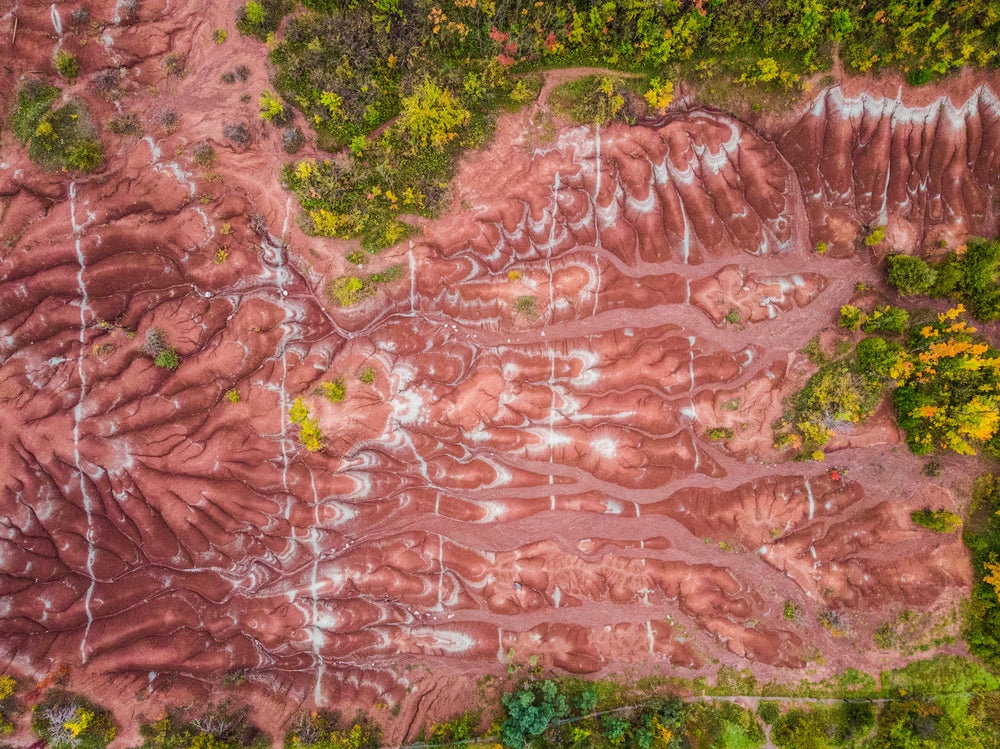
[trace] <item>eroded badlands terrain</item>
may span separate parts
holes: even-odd
[[[688,676],[712,674],[722,663],[778,679],[790,669],[876,668],[893,657],[872,646],[871,629],[906,609],[946,614],[966,591],[971,573],[958,536],[930,534],[909,521],[912,508],[958,505],[949,480],[926,482],[884,411],[864,427],[840,428],[825,463],[787,461],[772,448],[771,425],[812,368],[800,351],[877,272],[859,246],[866,226],[888,225],[888,245],[902,251],[996,232],[995,196],[1000,175],[1000,111],[993,81],[964,80],[948,95],[927,88],[869,93],[833,86],[765,133],[691,100],[679,100],[668,116],[633,127],[563,127],[550,143],[538,143],[527,112],[502,118],[493,147],[462,162],[452,211],[372,265],[402,264],[404,276],[354,308],[336,308],[324,295],[325,282],[345,271],[343,244],[304,236],[296,225],[297,207],[279,184],[280,142],[218,77],[238,61],[251,66],[253,95],[266,83],[261,47],[240,39],[216,50],[209,31],[228,22],[233,9],[144,4],[142,24],[115,23],[113,6],[93,9],[98,26],[81,52],[86,70],[123,69],[125,98],[108,103],[83,80],[75,86],[101,122],[122,107],[143,117],[145,138],[102,135],[109,158],[103,170],[87,178],[41,171],[6,133],[0,146],[0,647],[15,666],[39,679],[59,664],[130,694],[217,683],[227,671],[247,670],[248,686],[280,695],[278,713],[311,698],[322,704],[404,703],[405,715],[428,711],[441,694],[449,713],[479,674],[501,672],[511,658],[589,675],[633,664]],[[48,6],[21,4],[14,64],[0,75],[6,113],[20,75],[44,67],[61,36]],[[294,398],[305,399],[328,441],[323,452],[306,452],[288,415]],[[160,369],[140,349],[157,327],[181,356],[177,370]],[[208,139],[221,153],[213,178],[193,163],[190,145]],[[238,117],[252,124],[254,144],[235,150],[220,129]],[[826,609],[841,613],[854,634],[837,639],[815,622]],[[190,74],[163,82],[163,56],[185,54]],[[176,133],[158,131],[152,115],[168,105],[182,114]],[[340,377],[348,395],[336,404],[312,391]],[[802,609],[798,622],[782,615],[789,599]],[[709,439],[715,427],[732,429],[731,439]]]

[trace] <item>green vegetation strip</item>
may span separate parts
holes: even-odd
[[[638,74],[637,79],[609,73],[567,82],[551,94],[555,112],[580,122],[632,121],[648,105],[655,113],[671,103],[674,81],[681,77],[706,85],[717,101],[750,100],[758,111],[769,97],[801,93],[810,74],[831,68],[836,55],[849,70],[864,72],[890,67],[904,71],[915,85],[965,66],[995,66],[1000,42],[1000,17],[993,4],[948,0],[871,0],[865,3],[810,0],[708,0],[699,3],[581,0],[356,0],[252,0],[237,10],[237,30],[267,43],[276,69],[275,90],[261,92],[261,117],[283,128],[289,125],[291,109],[299,110],[315,132],[318,147],[337,156],[288,164],[282,175],[305,209],[304,228],[319,235],[360,239],[372,253],[401,240],[406,230],[397,217],[408,212],[433,216],[449,204],[448,185],[460,150],[477,147],[491,136],[498,109],[517,109],[538,97],[540,69],[588,65]],[[284,140],[293,152],[299,143],[298,129],[287,127]],[[550,138],[555,130],[540,111],[534,123]]]

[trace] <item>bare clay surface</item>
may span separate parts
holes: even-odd
[[[343,272],[343,244],[304,236],[297,226],[295,201],[279,185],[280,140],[218,75],[238,62],[251,66],[253,96],[265,85],[264,47],[237,37],[216,49],[209,32],[232,19],[233,7],[144,2],[141,24],[116,23],[114,4],[94,3],[95,27],[76,37],[55,32],[49,5],[23,3],[0,19],[0,35],[19,22],[14,72],[0,71],[6,107],[19,74],[44,68],[57,43],[81,53],[86,71],[125,67],[123,107],[141,114],[148,134],[140,140],[102,133],[110,159],[88,178],[41,172],[9,137],[0,144],[0,469],[0,647],[17,668],[39,679],[62,663],[77,682],[123,702],[137,693],[165,700],[210,693],[229,670],[250,673],[241,689],[265,715],[285,716],[301,703],[403,706],[389,737],[415,734],[414,715],[448,715],[472,698],[477,675],[503,672],[511,658],[580,674],[604,674],[631,665],[687,676],[711,675],[721,663],[776,679],[897,663],[899,654],[874,649],[870,630],[904,609],[945,610],[966,592],[971,576],[960,538],[916,528],[908,513],[929,503],[955,509],[962,470],[947,460],[944,478],[929,488],[884,411],[864,428],[839,428],[826,464],[782,462],[772,447],[771,425],[812,368],[799,351],[876,272],[853,254],[863,226],[886,222],[899,249],[994,230],[998,148],[997,101],[985,83],[960,102],[940,92],[933,104],[826,89],[774,139],[706,106],[683,105],[649,126],[561,127],[551,142],[540,142],[527,113],[502,117],[493,146],[462,161],[452,211],[376,261],[403,266],[405,276],[355,308],[336,309],[322,295],[325,282]],[[328,440],[322,453],[303,450],[287,412],[296,397],[306,400]],[[182,359],[175,371],[159,369],[139,349],[152,328],[162,328]],[[221,154],[213,175],[193,164],[190,144],[208,139]],[[235,118],[250,122],[255,142],[241,151],[220,136]],[[841,612],[853,626],[851,637],[834,637],[816,622],[826,608]],[[73,88],[104,122],[118,111],[83,82]],[[163,58],[172,51],[188,56],[187,77],[163,79]],[[318,384],[343,377],[348,396],[338,404],[312,393]],[[166,105],[182,114],[176,133],[159,132],[152,115]],[[788,599],[803,611],[795,622],[782,615]],[[710,440],[712,427],[731,428],[732,438]],[[832,245],[826,257],[810,252],[820,238]]]

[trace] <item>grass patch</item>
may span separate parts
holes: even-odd
[[[60,89],[35,79],[28,79],[18,91],[18,106],[11,120],[11,127],[16,137],[27,146],[29,157],[36,163],[48,169],[64,169],[70,171],[92,171],[98,168],[104,160],[103,150],[86,108],[79,102],[72,100],[57,108],[53,108],[61,93]]]
[[[962,521],[960,517],[943,509],[932,511],[927,507],[923,510],[911,512],[911,519],[914,523],[939,533],[951,533],[956,532],[962,528]]]

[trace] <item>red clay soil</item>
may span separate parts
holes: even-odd
[[[720,665],[752,668],[761,679],[818,676],[849,666],[872,672],[904,656],[874,647],[871,631],[905,609],[946,614],[967,591],[971,574],[959,535],[937,535],[911,524],[908,512],[926,506],[957,508],[969,468],[949,458],[938,481],[924,479],[885,411],[863,429],[839,428],[826,464],[789,462],[770,447],[783,401],[813,369],[799,352],[878,271],[854,252],[865,226],[888,224],[889,246],[903,250],[995,231],[1000,131],[995,83],[982,82],[962,99],[903,90],[893,98],[826,88],[775,137],[765,137],[731,117],[688,103],[646,126],[562,127],[548,144],[525,113],[502,117],[494,145],[462,162],[452,212],[378,261],[403,264],[406,277],[355,308],[337,309],[322,296],[325,282],[344,271],[343,243],[304,236],[296,224],[296,205],[279,183],[280,136],[256,119],[256,98],[266,83],[263,46],[234,35],[234,4],[144,2],[136,20],[116,21],[113,3],[92,3],[90,22],[73,26],[66,8],[22,1],[0,18],[0,36],[8,40],[17,18],[16,52],[0,70],[0,91],[8,114],[20,75],[50,68],[57,45],[81,55],[86,76],[66,93],[84,98],[101,124],[122,111],[140,115],[147,137],[101,135],[110,158],[98,173],[84,177],[40,171],[11,136],[0,142],[0,502],[0,647],[12,668],[35,679],[68,665],[71,684],[114,706],[134,743],[134,717],[150,718],[166,703],[217,694],[223,674],[242,669],[250,675],[237,690],[275,730],[299,704],[401,708],[386,719],[391,741],[414,735],[424,717],[441,718],[469,704],[478,675],[503,673],[510,658],[581,674],[607,674],[631,665],[681,676],[712,675]],[[296,397],[305,399],[329,441],[321,453],[303,450],[287,412]],[[141,348],[156,327],[181,356],[177,370],[158,369]],[[96,95],[93,71],[120,71],[122,95],[114,102]],[[208,140],[221,156],[211,173],[194,165],[191,145]],[[839,611],[853,634],[837,638],[816,622],[821,611]],[[248,122],[254,143],[239,149],[222,137],[223,125]],[[221,84],[219,75],[239,63],[253,70],[247,86]],[[341,377],[346,400],[332,404],[313,390]],[[180,114],[177,131],[165,135],[155,115],[168,107]],[[170,52],[187,60],[185,77],[164,76]],[[787,600],[802,609],[795,622],[782,615]],[[210,34],[229,27],[230,40],[217,47]],[[712,427],[731,428],[732,438],[710,440]],[[824,257],[810,251],[820,239],[832,248]]]

